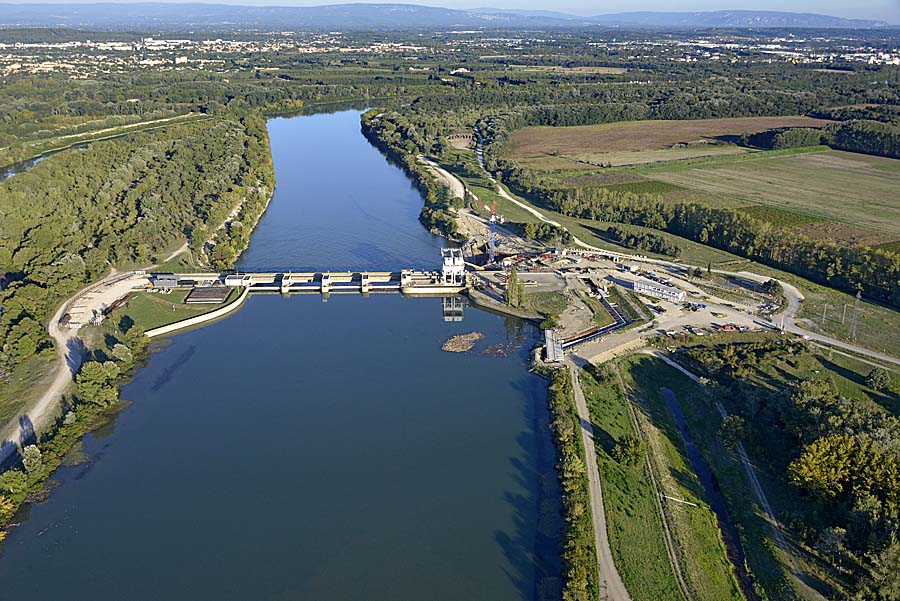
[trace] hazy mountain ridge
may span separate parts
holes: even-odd
[[[260,30],[341,30],[480,29],[576,28],[581,27],[690,28],[729,27],[865,28],[886,26],[884,21],[842,18],[816,14],[767,11],[725,11],[677,13],[635,12],[584,17],[551,11],[483,8],[463,10],[407,4],[341,4],[306,7],[271,6],[251,6],[187,3],[183,4],[155,3],[120,4],[107,2],[94,4],[0,4],[0,27],[61,27],[115,30],[206,30],[237,29]]]

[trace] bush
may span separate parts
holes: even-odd
[[[890,384],[890,376],[887,371],[882,368],[874,368],[869,374],[866,379],[866,385],[877,391],[881,391],[887,388]]]

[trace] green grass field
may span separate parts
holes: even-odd
[[[595,437],[597,457],[607,521],[607,529],[615,564],[632,599],[636,601],[676,600],[683,598],[665,550],[661,519],[656,506],[655,495],[643,462],[636,466],[622,465],[612,457],[613,446],[626,437],[635,435],[624,395],[618,385],[598,382],[584,371],[581,380],[590,411]]]
[[[523,301],[521,308],[526,311],[539,314],[550,317],[556,317],[566,309],[568,301],[565,295],[559,292],[551,291],[545,292],[526,292]]]
[[[674,541],[679,563],[692,599],[743,599],[735,574],[733,565],[729,561],[716,516],[709,505],[703,488],[696,476],[687,455],[682,438],[660,391],[664,386],[673,390],[680,399],[693,392],[680,381],[667,376],[667,372],[659,370],[659,361],[650,357],[637,355],[623,360],[621,367],[624,382],[642,410],[639,414],[649,443],[651,461],[663,494],[698,505],[696,507],[668,500],[663,505]]]
[[[210,304],[188,305],[183,302],[190,291],[178,289],[168,295],[154,294],[142,292],[136,293],[130,297],[124,307],[118,310],[119,314],[129,316],[141,327],[145,330],[156,328],[215,310],[234,300],[236,296],[233,289],[223,304]]]
[[[819,218],[831,219],[900,237],[900,160],[835,151],[781,156],[677,170],[670,172],[660,169],[647,174],[652,179],[739,199],[750,203],[771,206]]]

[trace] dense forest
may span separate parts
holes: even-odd
[[[797,381],[788,387],[770,388],[759,384],[759,378],[781,362],[794,363],[807,351],[802,343],[787,344],[779,341],[698,346],[685,352],[682,359],[693,369],[718,383],[713,394],[734,413],[726,427],[732,440],[742,440],[753,458],[803,496],[792,515],[784,517],[808,544],[853,580],[854,600],[894,600],[900,593],[900,479],[900,420],[867,398],[846,398],[837,392],[834,383],[826,377]],[[880,390],[890,378],[876,367],[868,378]]]
[[[0,184],[0,271],[6,274],[7,284],[0,293],[0,337],[3,341],[2,360],[6,370],[51,344],[43,325],[64,297],[116,267],[146,266],[160,260],[188,239],[198,248],[237,204],[247,197],[243,210],[259,215],[274,184],[265,126],[260,114],[250,112],[243,116],[227,116],[194,124],[185,124],[90,145],[86,150],[57,154]],[[236,244],[227,239],[221,242],[222,249],[239,247],[242,234],[233,228]],[[229,254],[214,251],[216,259],[226,263],[234,259],[234,251]]]

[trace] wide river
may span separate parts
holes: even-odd
[[[558,588],[559,505],[545,403],[545,383],[527,372],[527,353],[537,335],[529,325],[467,307],[463,322],[443,320],[441,299],[410,299],[394,294],[363,296],[254,296],[232,317],[155,344],[147,363],[121,391],[130,404],[107,426],[84,439],[85,462],[58,470],[49,500],[32,505],[0,549],[0,599],[93,600],[469,600],[542,599]],[[240,269],[399,269],[407,266],[437,268],[442,240],[429,235],[416,219],[423,200],[401,171],[387,162],[360,134],[358,110],[269,121],[278,191],[240,261]],[[487,335],[471,353],[453,354],[439,348],[449,336],[474,331]]]

